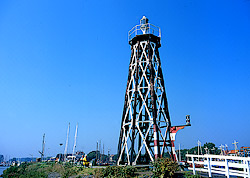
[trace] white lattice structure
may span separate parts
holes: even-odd
[[[161,46],[160,41],[160,36],[156,36],[152,34],[146,19],[144,19],[144,23],[141,23],[142,34],[134,36],[129,42],[131,46],[131,55],[127,85],[121,127],[118,149],[118,165],[122,165],[129,164],[127,165],[147,164],[159,157],[161,157],[167,150],[168,147],[169,154],[172,155],[170,144],[169,131],[171,126],[165,89],[158,48]]]

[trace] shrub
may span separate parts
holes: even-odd
[[[202,176],[196,175],[198,174],[194,175],[189,171],[187,171],[184,173],[184,177],[187,178],[200,178]]]
[[[156,160],[153,164],[154,167],[153,172],[153,177],[158,178],[160,178],[173,177],[175,172],[178,170],[178,164],[174,161],[170,160],[172,159],[166,158],[160,158]]]
[[[110,177],[108,178],[115,177],[121,177],[123,178],[132,177],[134,176],[137,169],[135,167],[131,166],[122,167],[116,166],[110,166],[106,167],[106,169],[102,169],[101,176],[102,177]]]
[[[35,167],[29,163],[23,163],[19,166],[12,166],[5,170],[3,176],[5,178],[10,178],[8,177],[15,178],[28,178],[26,177],[40,178],[47,177],[47,172],[37,171],[36,167]]]
[[[18,173],[17,170],[18,172],[18,167],[16,166],[12,166],[3,171],[3,176],[4,178],[11,177],[18,177]]]

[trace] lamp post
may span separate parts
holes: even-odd
[[[59,163],[61,159],[61,155],[59,151]],[[63,144],[63,143],[58,144],[60,145],[61,148]]]

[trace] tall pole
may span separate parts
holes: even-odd
[[[103,145],[103,160],[105,158],[104,155],[104,142]],[[105,161],[106,160],[102,161],[105,162]]]
[[[74,140],[74,143],[72,155],[74,155],[76,146],[77,133],[78,129],[78,124],[77,122],[76,128]]]
[[[42,162],[44,157],[45,143],[45,134],[44,132],[43,138],[42,147],[42,151],[38,151],[41,155],[41,160]]]
[[[235,151],[235,157],[237,154],[237,145],[238,143],[235,139],[233,144],[232,142],[233,145],[234,143]]]
[[[42,153],[42,157],[41,161],[42,161],[44,157],[45,143],[45,132],[43,136],[43,140]]]
[[[99,164],[102,160],[102,151],[101,153],[102,147],[102,143],[101,145],[102,141],[100,139],[99,146]]]
[[[202,150],[201,143],[198,139],[198,155],[201,153],[202,156]]]
[[[108,163],[109,165],[110,155],[110,149],[108,149]]]
[[[96,164],[98,161],[98,141],[97,141],[96,154]]]
[[[69,123],[67,131],[67,135],[65,147],[64,154],[64,161],[66,161],[66,156],[68,147],[68,143],[70,128],[70,123]]]
[[[59,163],[61,160],[62,159],[63,152],[61,152],[61,146],[63,145],[63,143],[58,144],[60,145],[60,152],[59,152]],[[61,153],[60,152],[61,152]]]
[[[198,156],[199,154],[199,139],[198,141]]]

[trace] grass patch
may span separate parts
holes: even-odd
[[[53,173],[59,174],[62,178],[66,178],[72,176],[80,177],[85,176],[99,174],[98,169],[91,168],[87,168],[75,166],[71,164],[51,163],[23,163],[19,166],[12,166],[7,169],[3,172],[3,178],[10,178],[8,177],[15,178],[28,178],[26,177],[33,178],[47,178],[49,174],[55,174]]]

